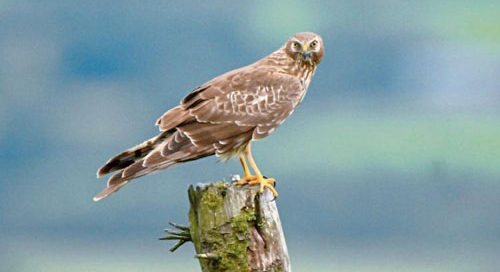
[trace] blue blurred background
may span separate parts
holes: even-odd
[[[156,240],[170,221],[186,224],[188,205],[186,190],[189,183],[215,181],[241,171],[237,161],[218,165],[215,158],[204,159],[138,180],[109,198],[95,204],[90,200],[106,183],[95,178],[96,169],[111,156],[157,133],[154,121],[193,88],[219,74],[250,63],[277,49],[293,32],[313,31],[323,35],[327,52],[300,108],[274,135],[254,145],[254,155],[265,173],[278,179],[278,203],[295,271],[498,271],[500,246],[500,35],[500,1],[348,1],[252,1],[245,4],[226,1],[4,1],[0,2],[0,260],[2,271],[200,271],[191,244],[172,254],[167,251],[171,244]]]

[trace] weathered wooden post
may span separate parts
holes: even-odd
[[[173,224],[179,231],[167,230],[168,236],[161,239],[168,240],[180,240],[171,250],[172,252],[187,241],[192,241],[203,272],[235,272],[239,271],[268,272],[291,272],[289,257],[281,224],[275,201],[273,201],[271,192],[267,191],[262,195],[258,193],[258,187],[238,186],[234,183],[219,182],[211,184],[199,184],[195,186],[191,185],[188,191],[190,204],[189,219],[190,227],[185,227]]]

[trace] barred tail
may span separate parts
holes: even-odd
[[[112,172],[123,169],[129,166],[135,162],[140,160],[146,156],[157,146],[163,142],[166,138],[172,134],[172,131],[166,131],[144,142],[121,153],[110,159],[106,164],[99,168],[97,173],[97,177],[100,177]]]
[[[114,193],[134,179],[150,174],[157,171],[171,167],[178,164],[214,154],[214,149],[212,145],[204,147],[195,146],[187,136],[183,133],[174,128],[173,130],[163,132],[162,134],[124,152],[114,157],[98,170],[98,176],[119,170],[109,178],[107,185],[98,195],[93,198],[94,201],[98,201]]]

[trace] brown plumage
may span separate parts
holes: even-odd
[[[264,58],[250,65],[226,73],[211,80],[192,91],[181,101],[179,106],[169,110],[158,119],[156,123],[161,131],[159,135],[123,152],[112,158],[96,172],[98,177],[117,171],[110,177],[106,188],[93,199],[97,201],[117,191],[131,180],[174,165],[215,154],[224,160],[243,154],[249,155],[249,143],[267,136],[271,133],[289,116],[304,97],[314,72],[324,53],[323,42],[319,35],[308,32],[293,35],[281,48]],[[259,177],[261,171],[254,169]],[[256,177],[247,177],[249,182]]]

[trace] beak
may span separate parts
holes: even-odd
[[[309,59],[311,56],[311,55],[308,51],[308,47],[307,45],[303,45],[302,48],[302,56],[305,58]]]

